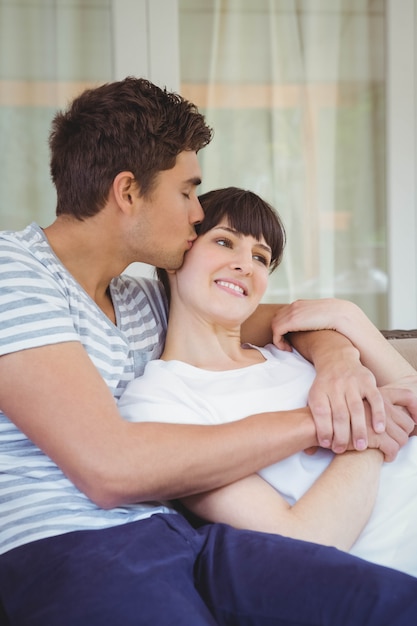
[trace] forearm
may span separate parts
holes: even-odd
[[[258,475],[253,475],[219,489],[189,497],[183,500],[185,506],[201,517],[213,522],[227,523],[235,527],[277,534],[325,545],[332,545],[343,550],[349,550],[359,535],[370,516],[377,494],[382,457],[381,452],[370,450],[363,453],[355,452],[336,457],[308,491],[292,506],[268,483]]]
[[[334,361],[340,349],[347,351],[352,344],[359,351],[362,363],[374,373],[379,387],[399,378],[415,375],[415,370],[390,344],[360,308],[352,302],[339,299],[324,299],[320,300],[299,300],[290,305],[282,304],[261,304],[243,327],[243,339],[257,345],[264,345],[273,339],[271,327],[275,326],[274,334],[279,337],[281,333],[290,333],[291,344],[307,359],[314,363],[317,368],[332,356]]]
[[[213,426],[200,426],[154,423],[126,423],[126,435],[118,446],[113,439],[112,446],[108,446],[107,453],[114,457],[117,450],[125,450],[124,454],[108,460],[103,466],[105,480],[95,482],[96,485],[105,485],[106,506],[114,506],[122,502],[144,500],[177,498],[218,488],[253,473],[266,466],[287,457],[296,452],[317,444],[314,424],[309,410],[305,408],[278,413],[265,413],[234,422]],[[113,467],[112,471],[105,469]]]
[[[305,358],[319,367],[321,363],[325,363],[330,358],[341,360],[339,350],[350,351],[357,356],[358,352],[351,340],[342,333],[333,328],[315,327],[304,329],[306,322],[304,318],[299,330],[288,330],[291,344]],[[292,305],[282,304],[261,304],[252,315],[242,326],[241,336],[243,342],[248,342],[261,347],[273,341],[273,334],[272,327],[274,318],[278,318],[282,315],[286,316],[289,309],[299,303],[293,303]],[[314,318],[312,322],[314,326]]]
[[[349,357],[359,361],[360,355],[359,351],[347,337],[336,331],[328,329],[318,330],[294,332],[290,335],[292,346],[308,360],[313,363],[318,370],[323,366],[328,366],[329,362],[339,363],[343,364]]]
[[[0,407],[11,421],[36,445],[61,468],[64,473],[79,489],[100,506],[107,508],[130,502],[172,498],[214,488],[255,472],[260,468],[317,443],[315,427],[309,410],[305,408],[278,414],[268,413],[227,424],[215,426],[151,423],[130,423],[123,419],[108,388],[82,347],[76,341],[14,353],[0,358]]]
[[[334,307],[334,326],[336,330],[346,336],[360,351],[362,363],[373,372],[379,386],[384,385],[396,379],[415,374],[415,370],[384,337],[376,327],[355,303],[335,300],[331,301]]]
[[[330,465],[306,494],[292,507],[290,527],[294,529],[294,535],[302,539],[334,546],[344,550],[349,550],[367,522],[374,506],[378,490],[380,471],[384,456],[377,450],[368,450],[364,452],[349,452],[335,457]]]
[[[337,333],[341,334],[359,350],[362,363],[373,372],[380,386],[396,379],[415,374],[414,368],[395,350],[361,309],[355,303],[345,300],[328,298],[319,300],[298,300],[287,306],[280,306],[274,318],[275,331],[277,335],[293,331],[314,331],[318,329],[328,329],[328,336],[320,334],[318,338],[314,339],[315,332],[297,333],[291,333],[291,342],[304,356],[316,364],[320,354],[320,344],[324,338],[330,347],[336,348],[340,342],[337,338]]]

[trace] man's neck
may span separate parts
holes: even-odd
[[[122,263],[116,263],[117,253],[113,248],[113,244],[109,246],[100,228],[96,228],[93,217],[82,222],[66,216],[60,216],[48,227],[43,230],[52,249],[61,262],[102,311],[114,322],[115,316],[113,305],[109,291],[109,285],[112,278],[122,272],[124,268]]]

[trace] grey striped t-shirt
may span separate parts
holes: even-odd
[[[117,322],[115,326],[67,271],[52,251],[39,225],[32,224],[23,231],[0,233],[0,356],[20,350],[68,341],[81,341],[117,401],[130,379],[141,375],[148,360],[160,357],[165,336],[167,318],[166,305],[157,282],[142,278],[136,279],[123,275],[114,279],[110,286]],[[140,504],[106,510],[100,509],[75,487],[52,461],[37,448],[0,410],[0,553],[30,541],[79,529],[106,527],[144,518],[156,512],[169,512],[166,507],[158,503]]]

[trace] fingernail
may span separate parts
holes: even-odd
[[[331,444],[330,442],[331,441],[326,439],[321,441],[320,442],[320,446],[324,448],[329,448]]]
[[[378,433],[380,433],[384,432],[385,428],[385,424],[382,422],[380,422],[375,425],[375,431]]]
[[[363,439],[358,439],[355,446],[356,448],[356,450],[362,450],[366,449],[367,445],[366,441]]]

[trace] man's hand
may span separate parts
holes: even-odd
[[[368,334],[374,327],[359,308],[351,302],[335,299],[323,299],[319,300],[298,300],[289,305],[279,306],[272,321],[275,346],[285,349],[285,334],[290,332],[293,345],[315,364],[317,377],[310,391],[308,403],[313,415],[320,445],[337,453],[345,452],[351,440],[355,449],[360,451],[367,447],[368,437],[363,400],[368,401],[371,411],[373,428],[377,434],[385,431],[385,411],[382,397],[377,387],[377,381],[372,372],[361,363],[359,351],[352,344],[351,339],[339,332],[346,327],[347,322],[363,329],[362,334]],[[313,333],[321,328],[321,332]]]
[[[317,370],[317,376],[310,390],[308,401],[316,427],[318,440],[321,447],[330,448],[336,453],[342,453],[347,449],[350,441],[356,450],[364,450],[368,445],[368,428],[364,402],[365,399],[370,407],[371,425],[375,433],[383,433],[385,429],[385,408],[383,398],[372,373],[361,364],[356,354],[346,350],[345,358],[341,359],[341,353],[334,351],[325,364]]]
[[[317,378],[310,392],[309,404],[315,422],[319,440],[322,432],[330,432],[333,428],[332,450],[337,453],[350,449],[362,450],[368,447],[381,449],[386,461],[394,461],[399,450],[416,431],[417,419],[417,375],[407,376],[379,388],[375,387],[375,380],[372,374],[360,364],[355,369],[353,361],[353,366],[349,373],[346,371],[343,379],[337,369],[337,364]],[[327,406],[327,411],[322,410]]]
[[[416,422],[417,375],[414,369],[389,343],[359,307],[352,302],[335,299],[316,300],[300,300],[288,305],[282,305],[276,310],[273,320],[274,343],[281,348],[285,334],[291,332],[290,341],[303,355],[314,363],[317,371],[317,378],[310,392],[309,405],[313,415],[320,445],[332,448],[336,453],[346,450],[350,436],[356,451],[367,447],[369,435],[385,433],[386,408],[384,400],[388,402],[387,406],[397,405],[397,412],[404,405]],[[369,404],[371,415],[371,428],[367,428],[363,400]],[[396,452],[389,450],[387,456],[392,457]],[[318,332],[310,332],[317,329],[328,329]]]

